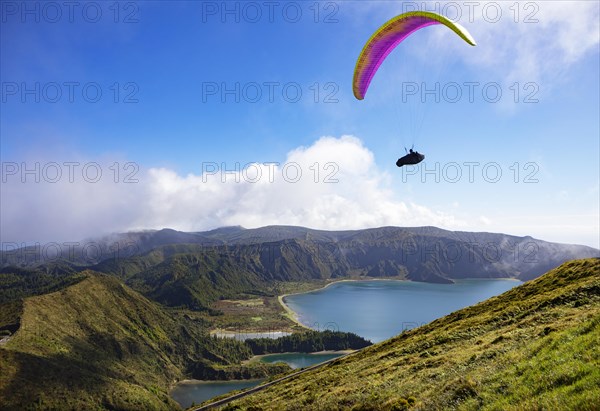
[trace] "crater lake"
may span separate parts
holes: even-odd
[[[312,329],[353,332],[375,343],[392,337],[405,330],[425,324],[460,309],[477,303],[502,293],[523,283],[512,279],[456,279],[454,284],[441,284],[393,280],[342,281],[333,283],[324,288],[306,293],[288,295],[283,298],[283,302],[296,313],[299,321]]]

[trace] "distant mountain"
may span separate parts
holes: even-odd
[[[256,229],[245,229],[241,227],[230,227],[199,233],[181,233],[177,235],[168,230],[170,238],[179,238],[197,242],[175,243],[164,246],[164,241],[155,241],[166,237],[165,230],[152,233],[154,237],[145,239],[139,249],[147,249],[150,244],[157,244],[152,252],[135,254],[141,259],[123,259],[121,265],[136,261],[140,268],[137,272],[154,263],[161,262],[176,254],[218,253],[233,258],[229,263],[257,273],[263,279],[289,280],[354,276],[398,276],[418,281],[447,282],[452,279],[465,278],[486,278],[507,277],[528,280],[568,260],[600,256],[600,250],[585,246],[553,243],[526,237],[489,233],[454,232],[432,227],[403,228],[397,227],[385,227],[373,229],[342,231],[328,231],[288,226],[270,226]]]
[[[289,380],[281,382],[227,405],[226,409],[259,409],[268,410],[291,409],[316,410],[328,409],[393,410],[499,409],[506,410],[595,410],[600,408],[600,267],[599,258],[569,262],[532,281],[476,305],[462,309],[426,325],[409,331]]]
[[[0,253],[0,266],[9,266],[30,267],[51,262],[65,261],[76,266],[87,266],[111,258],[121,258],[144,254],[158,247],[166,245],[193,244],[208,246],[223,245],[223,241],[207,237],[199,233],[189,233],[181,232],[170,229],[161,229],[136,232],[120,233],[74,242],[38,244],[19,248],[17,244],[3,243],[3,249]]]
[[[18,268],[19,250],[3,253],[4,268],[0,269],[0,302],[16,297],[38,294],[68,281],[71,275],[86,268],[116,276],[148,297],[170,306],[182,306],[199,310],[208,310],[211,303],[218,299],[234,297],[244,293],[264,293],[272,283],[347,278],[384,277],[442,283],[464,278],[516,278],[524,281],[532,279],[568,260],[600,256],[600,251],[586,246],[551,243],[531,238],[491,233],[454,232],[432,227],[401,228],[395,227],[342,231],[328,231],[288,226],[271,226],[255,229],[229,227],[198,233],[186,233],[168,230],[121,234],[101,238],[91,243],[99,248],[118,249],[120,253],[90,260],[72,251],[67,257],[42,265],[23,258]]]
[[[564,245],[545,242],[527,237],[517,237],[500,234],[452,232],[429,227],[409,229],[390,227],[377,229],[339,232],[316,231],[298,227],[267,227],[250,231],[237,227],[215,230],[201,235],[223,241],[225,245],[211,246],[197,245],[172,245],[158,247],[144,255],[121,259],[106,260],[92,267],[95,270],[119,276],[135,289],[163,304],[205,310],[217,299],[234,298],[244,293],[260,294],[277,282],[302,281],[347,278],[387,277],[429,282],[448,283],[460,278],[515,278],[527,280],[537,277],[545,271],[573,258],[599,256],[600,252],[589,247]]]
[[[450,264],[467,264],[481,258],[494,265],[496,270],[501,270],[500,266],[505,265],[518,272],[522,278],[532,278],[545,271],[539,267],[553,267],[569,259],[590,257],[600,255],[600,250],[585,246],[554,243],[539,240],[528,236],[522,237],[494,233],[450,231],[432,227],[385,227],[359,230],[333,231],[318,230],[293,226],[269,226],[253,229],[236,226],[219,228],[211,231],[190,233],[176,231],[171,229],[153,230],[117,234],[71,243],[59,244],[55,243],[21,248],[5,246],[5,250],[0,253],[0,266],[29,267],[49,262],[65,261],[74,266],[89,266],[108,259],[140,256],[163,246],[192,245],[204,247],[235,246],[271,243],[282,243],[288,240],[314,244],[324,251],[336,247],[342,252],[357,247],[361,249],[361,254],[370,255],[381,246],[395,253],[392,259],[400,259],[400,263],[417,260],[423,262],[435,259],[442,265],[446,262]],[[169,252],[185,253],[185,248],[171,248]]]

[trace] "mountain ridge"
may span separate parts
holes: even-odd
[[[197,232],[183,232],[168,228],[118,233],[66,244],[62,247],[57,243],[48,243],[46,253],[41,245],[37,246],[17,247],[12,243],[5,243],[5,249],[0,252],[0,264],[4,266],[11,265],[28,266],[44,263],[44,256],[48,260],[64,259],[78,265],[88,265],[97,263],[104,259],[140,255],[160,246],[183,244],[194,244],[206,247],[224,245],[245,245],[294,239],[308,240],[319,243],[326,242],[334,243],[351,239],[366,240],[392,234],[398,238],[398,234],[424,236],[484,244],[483,238],[492,242],[509,241],[516,243],[527,241],[598,252],[599,250],[590,246],[549,242],[528,236],[519,236],[501,233],[457,231],[451,231],[432,226],[407,227],[387,226],[373,228],[350,230],[322,230],[296,226],[272,225],[251,229],[247,229],[240,226],[222,227],[213,230]]]
[[[292,226],[270,226],[258,229],[231,227],[200,233],[182,233],[171,230],[139,233],[139,238],[129,234],[124,237],[115,236],[120,251],[135,251],[124,256],[118,255],[85,265],[81,260],[63,260],[26,267],[5,266],[0,269],[0,281],[5,286],[0,291],[0,302],[47,291],[68,283],[82,270],[89,269],[115,276],[146,296],[164,304],[217,313],[210,306],[219,299],[235,299],[242,295],[272,293],[271,288],[281,282],[309,282],[342,279],[388,278],[440,283],[452,283],[454,279],[475,278],[514,278],[524,281],[532,279],[568,260],[600,256],[600,251],[589,247],[551,243],[533,239],[493,233],[454,232],[431,227],[404,228],[389,227],[361,230],[334,231],[314,230]],[[126,241],[140,240],[127,246]]]

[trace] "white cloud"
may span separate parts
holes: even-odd
[[[475,231],[494,231],[520,235],[530,235],[552,241],[582,243],[598,246],[598,216],[585,214],[570,216],[524,216],[508,217],[503,210],[491,210],[485,215],[470,211],[456,201],[433,208],[419,204],[400,194],[406,191],[404,184],[376,166],[372,152],[355,136],[322,137],[309,146],[292,149],[279,164],[252,164],[248,169],[226,174],[208,167],[203,175],[181,175],[167,168],[151,168],[133,175],[140,182],[127,184],[122,182],[126,173],[121,172],[119,182],[114,183],[113,161],[96,161],[102,165],[103,178],[94,184],[82,178],[83,160],[77,170],[73,184],[69,182],[66,170],[61,180],[55,183],[45,182],[44,163],[40,160],[40,182],[36,184],[30,174],[22,184],[20,173],[9,175],[4,171],[0,199],[0,242],[65,242],[130,230],[170,228],[186,231],[200,231],[226,225],[240,225],[250,228],[275,224],[304,226],[323,229],[357,229],[390,225],[403,226],[434,225],[442,228]],[[301,177],[296,181],[296,170],[301,170]],[[234,169],[234,165],[226,164],[228,170]],[[126,162],[120,159],[121,169]],[[590,190],[597,193],[597,186]],[[262,175],[257,178],[257,169]]]
[[[472,68],[473,81],[499,82],[505,88],[517,82],[522,86],[529,82],[536,82],[543,93],[551,92],[556,82],[562,82],[569,74],[571,67],[587,55],[597,53],[600,40],[600,1],[573,1],[499,2],[495,1],[461,2],[420,1],[410,2],[354,2],[347,8],[354,11],[346,16],[356,26],[372,25],[374,20],[382,24],[390,18],[404,12],[417,9],[441,13],[457,21],[467,29],[478,42],[475,48],[470,47],[444,28],[428,28],[419,33],[421,40],[417,42],[409,41],[403,47],[403,63],[407,53],[418,60],[410,63],[416,67],[415,74],[423,70],[423,66],[439,65],[442,71],[458,65]],[[394,57],[397,53],[391,53],[392,59],[401,57]],[[533,92],[530,87],[525,93]]]
[[[571,66],[590,53],[597,53],[600,40],[600,3],[587,1],[540,1],[536,2],[477,2],[469,15],[469,8],[462,2],[460,21],[476,39],[478,44],[475,51],[465,47],[459,42],[448,42],[449,52],[459,52],[467,65],[473,65],[486,72],[497,80],[510,84],[514,82],[537,82],[549,87],[553,82],[562,80]],[[431,32],[433,37],[440,45],[441,39],[446,34],[440,30]],[[496,19],[496,10],[499,6],[502,16]]]
[[[352,229],[390,225],[411,226],[432,225],[450,228],[464,227],[464,223],[446,212],[438,211],[413,203],[399,200],[391,186],[391,176],[377,168],[373,155],[357,137],[343,136],[339,138],[323,137],[310,146],[293,149],[280,164],[255,164],[238,172],[225,174],[210,168],[202,175],[180,175],[166,168],[152,168],[135,176],[140,180],[137,184],[114,183],[112,173],[106,173],[109,163],[104,170],[107,177],[96,183],[90,183],[79,177],[72,184],[64,179],[56,183],[45,182],[43,176],[40,183],[21,183],[18,176],[8,176],[8,182],[2,185],[2,241],[66,241],[118,231],[169,227],[187,231],[196,231],[227,225],[255,227],[273,224],[299,225],[325,229]],[[262,175],[257,179],[257,169]],[[230,171],[234,165],[226,165]]]
[[[487,226],[491,225],[492,223],[492,221],[488,218],[484,216],[480,216],[478,220],[482,225]]]
[[[390,188],[390,176],[377,169],[372,153],[355,137],[344,136],[340,138],[323,137],[310,146],[297,148],[289,152],[285,161],[278,164],[254,164],[245,172],[241,170],[235,174],[224,174],[218,171],[200,176],[190,175],[183,177],[165,169],[151,169],[149,173],[150,179],[157,182],[151,190],[149,196],[156,204],[147,208],[134,225],[138,227],[154,227],[169,226],[184,230],[198,230],[223,225],[242,225],[246,227],[254,227],[272,224],[291,224],[326,229],[341,229],[360,228],[387,225],[432,225],[455,226],[461,224],[450,215],[434,211],[418,205],[397,200]],[[261,177],[256,179],[258,169]]]

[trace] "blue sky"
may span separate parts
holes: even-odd
[[[2,177],[2,241],[67,241],[114,231],[168,227],[193,231],[234,224],[251,227],[269,224],[294,224],[327,229],[362,228],[384,225],[431,225],[467,231],[494,231],[599,247],[599,4],[595,2],[513,2],[456,3],[366,2],[147,2],[82,2],[71,11],[60,2],[2,2],[1,59],[2,100],[0,118]],[[478,41],[477,47],[469,47],[445,27],[435,25],[414,34],[394,51],[378,72],[363,102],[353,98],[351,86],[355,61],[366,40],[381,24],[403,11],[422,6],[455,17]],[[289,161],[299,164],[304,180],[297,182],[247,178],[214,172],[214,165],[234,171],[236,164],[258,164],[265,173],[267,162],[281,163],[273,171],[278,178]],[[64,162],[99,163],[103,174],[101,181],[68,180]],[[397,170],[395,161],[413,141],[427,157],[419,168]],[[404,95],[405,87],[433,88],[439,83],[438,95]],[[39,162],[40,183],[21,173],[23,167],[33,167]],[[63,177],[50,181],[48,163],[60,164]],[[123,184],[125,173],[134,171],[135,183]],[[113,179],[115,162],[121,170],[117,183]],[[472,102],[465,83],[475,84]],[[323,183],[329,172],[337,182]],[[451,103],[457,89],[463,96]],[[492,103],[497,89],[503,97]],[[316,183],[314,162],[320,170]]]

